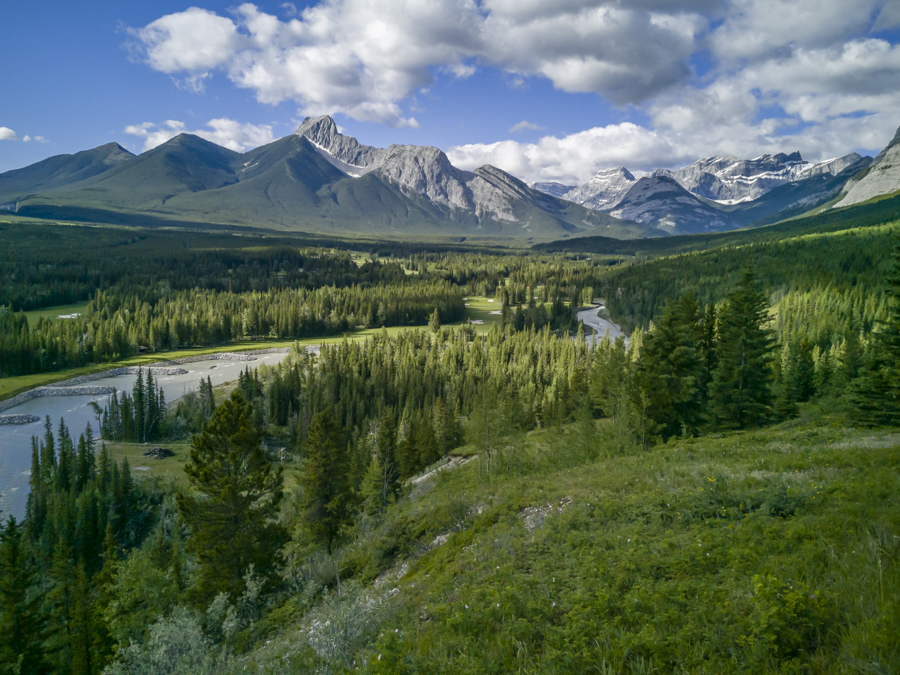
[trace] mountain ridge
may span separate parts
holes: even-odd
[[[12,210],[25,216],[122,223],[131,220],[152,224],[176,223],[234,225],[314,232],[457,236],[475,235],[546,239],[602,233],[623,238],[644,236],[650,228],[560,200],[537,191],[493,166],[466,172],[452,165],[443,150],[428,146],[392,145],[383,150],[360,144],[356,139],[340,134],[332,118],[327,116],[305,120],[294,134],[244,153],[235,152],[191,134],[181,134],[139,156],[129,156],[84,178],[80,175],[45,190],[28,176],[42,176],[38,166],[15,183],[16,175],[0,174],[0,185],[11,188],[0,197],[16,192]],[[98,149],[86,153],[104,154]]]

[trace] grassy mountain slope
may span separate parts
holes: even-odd
[[[122,212],[131,211],[164,214],[166,201],[181,193],[212,189],[237,182],[232,164],[240,155],[192,135],[182,134],[162,145],[119,165],[113,170],[61,191],[37,195],[23,202],[18,213],[31,216],[34,206],[79,207]]]
[[[795,424],[778,429],[674,442],[647,452],[610,456],[604,424],[594,460],[584,454],[586,429],[539,430],[512,449],[508,470],[486,479],[477,460],[422,482],[334,559],[311,562],[300,592],[257,628],[258,650],[237,661],[231,672],[333,672],[347,668],[373,673],[435,673],[862,672],[892,672],[900,663],[894,626],[900,618],[900,566],[896,565],[900,518],[891,504],[900,494],[900,480],[892,469],[900,459],[900,435],[893,431],[858,432],[839,427]],[[335,585],[334,565],[341,567],[341,591]]]
[[[135,156],[114,142],[72,155],[58,155],[21,169],[10,171],[0,174],[0,203],[15,201],[34,193],[57,189],[80,182],[110,171],[122,163],[131,159]]]

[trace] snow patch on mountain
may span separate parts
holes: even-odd
[[[657,170],[650,175],[671,177],[693,194],[724,204],[734,204],[754,200],[785,183],[808,179],[814,176],[826,174],[836,175],[863,158],[856,153],[812,164],[803,160],[798,151],[788,155],[783,153],[772,155],[767,154],[750,160],[742,160],[732,156],[702,158],[691,165],[675,171]]]
[[[619,167],[599,171],[586,183],[566,193],[563,198],[593,210],[610,211],[617,206],[636,182],[636,178],[624,167]]]

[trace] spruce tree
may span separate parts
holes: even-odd
[[[440,329],[441,325],[439,312],[436,306],[429,322],[429,327],[433,333],[437,333]]]
[[[189,544],[196,553],[199,566],[197,585],[193,590],[194,599],[201,604],[209,601],[222,591],[237,598],[244,589],[244,576],[251,563],[259,576],[270,578],[274,571],[285,536],[283,528],[274,521],[283,492],[283,475],[281,467],[273,468],[261,445],[262,431],[253,422],[252,405],[236,390],[217,410],[201,432],[193,437],[190,458],[184,469],[192,489],[198,496],[178,495],[178,508],[191,529]]]
[[[349,518],[348,471],[345,448],[342,436],[333,419],[327,412],[321,412],[312,417],[305,445],[305,457],[299,481],[303,491],[301,502],[304,522],[313,538],[330,552],[338,536],[341,527]]]
[[[737,287],[729,296],[719,318],[717,353],[718,360],[710,391],[711,416],[714,424],[722,429],[741,429],[761,425],[770,417],[772,402],[771,384],[772,380],[771,357],[773,342],[771,333],[766,326],[768,320],[766,295],[757,287],[753,268],[748,268],[743,273]]]
[[[857,410],[857,416],[864,424],[881,425],[900,425],[900,242],[894,248],[892,256],[892,268],[887,280],[888,302],[888,315],[873,335],[871,348],[865,355],[860,376],[852,385],[851,397]]]
[[[10,518],[0,534],[0,670],[1,674],[37,675],[47,672],[47,665],[44,659],[42,641],[45,636],[45,623],[40,605],[40,594],[36,592],[37,572],[34,563],[27,554],[21,529],[14,518]]]
[[[645,337],[642,351],[636,365],[634,398],[637,402],[643,396],[648,403],[647,414],[651,423],[649,429],[651,435],[660,435],[663,440],[682,434],[696,435],[703,420],[703,414],[706,403],[702,382],[705,355],[703,345],[703,314],[698,301],[692,294],[667,303],[657,324]]]

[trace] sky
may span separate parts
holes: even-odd
[[[438,146],[464,170],[491,163],[525,180],[581,184],[598,170],[622,165],[637,173],[684,166],[701,157],[730,154],[743,158],[799,150],[805,159],[816,161],[853,152],[874,155],[889,142],[900,124],[900,0],[389,0],[325,0],[310,3],[138,2],[89,0],[81,2],[8,2],[3,10],[4,48],[0,52],[3,92],[0,98],[0,172],[25,166],[50,156],[80,151],[114,141],[139,154],[182,132],[195,133],[234,150],[245,151],[292,133],[305,116],[332,115],[343,132],[377,148],[396,143]]]

